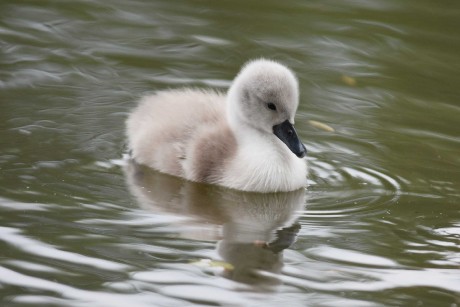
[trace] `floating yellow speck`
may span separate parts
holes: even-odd
[[[357,83],[356,79],[352,77],[346,75],[342,75],[342,78],[341,78],[344,83],[350,86],[355,86]]]
[[[324,123],[318,121],[312,120],[310,120],[308,121],[310,125],[316,128],[323,130],[327,132],[334,132],[335,130],[330,126]]]
[[[196,261],[190,263],[192,264],[201,267],[220,267],[226,270],[233,270],[234,268],[235,267],[231,264],[227,262],[221,261],[216,261],[209,259],[203,259]]]

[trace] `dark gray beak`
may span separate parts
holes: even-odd
[[[307,151],[305,147],[299,139],[295,130],[292,124],[287,120],[282,123],[274,126],[273,127],[273,132],[280,140],[286,144],[286,145],[297,157],[302,158],[306,156]]]

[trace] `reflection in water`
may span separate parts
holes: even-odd
[[[189,230],[194,225],[205,226],[205,230],[191,235],[196,239],[203,240],[220,240],[216,247],[219,255],[226,263],[222,265],[224,269],[222,275],[230,279],[250,284],[265,285],[275,285],[280,282],[276,275],[280,272],[283,264],[282,251],[292,245],[300,228],[300,224],[296,222],[296,213],[305,206],[305,189],[284,193],[270,193],[266,194],[242,192],[213,186],[195,183],[160,173],[138,164],[130,160],[125,167],[125,174],[131,193],[135,196],[141,207],[150,211],[167,213],[182,216],[187,218],[185,229]],[[184,232],[181,236],[190,237],[190,233]],[[220,229],[220,234],[216,235],[216,228]]]

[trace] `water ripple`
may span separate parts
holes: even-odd
[[[2,253],[0,264],[1,305],[94,306],[166,306],[229,305],[252,306],[454,306],[458,305],[460,246],[458,125],[459,69],[458,19],[460,7],[452,2],[446,7],[425,1],[266,1],[262,4],[244,0],[191,2],[183,1],[76,1],[64,3],[2,0],[0,4],[1,67],[0,158],[0,242]],[[297,73],[302,97],[295,124],[309,151],[310,185],[306,194],[249,196],[197,186],[157,174],[146,175],[144,182],[123,172],[127,164],[112,161],[123,153],[125,115],[143,93],[178,86],[216,87],[225,90],[245,60],[262,56],[282,61]],[[308,124],[314,120],[334,128],[326,131]]]
[[[8,227],[0,227],[0,240],[1,240],[21,250],[26,253],[37,256],[62,261],[70,262],[76,264],[112,271],[125,271],[130,267],[125,265],[106,260],[94,258],[71,252],[60,250],[55,247],[39,241],[23,236],[19,230]]]

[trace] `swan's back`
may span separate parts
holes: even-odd
[[[217,92],[189,89],[163,91],[143,98],[127,120],[127,134],[131,151],[134,159],[140,163],[148,165],[157,169],[162,172],[178,176],[187,177],[184,171],[186,155],[192,155],[194,151],[189,145],[197,143],[197,139],[208,131],[222,130],[226,128],[225,96]]]

